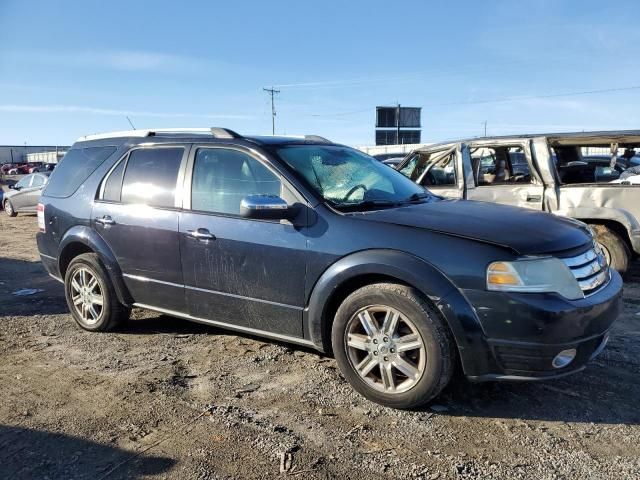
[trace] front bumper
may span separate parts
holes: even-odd
[[[468,290],[462,292],[473,307],[482,331],[482,339],[474,346],[472,358],[467,351],[463,362],[464,371],[471,380],[529,380],[555,378],[582,370],[588,362],[602,351],[607,341],[609,331],[622,309],[622,280],[618,272],[612,271],[610,281],[604,288],[586,298],[574,301],[568,300],[554,294],[522,294]],[[575,357],[568,365],[558,368],[554,367],[553,360],[562,350],[576,349]]]

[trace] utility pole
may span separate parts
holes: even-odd
[[[484,126],[484,137],[488,136],[487,135],[487,120],[486,120],[483,122]]]
[[[272,87],[269,89],[263,86],[263,90],[269,94],[271,98],[272,121],[272,135],[275,135],[275,121],[276,113],[274,99],[275,94],[281,93],[280,92],[280,90],[277,90]]]
[[[396,115],[396,119],[397,137],[396,142],[397,144],[401,144],[400,135],[400,114],[401,108],[399,103],[397,103]]]

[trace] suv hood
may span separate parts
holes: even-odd
[[[587,229],[573,220],[534,210],[483,202],[464,200],[442,200],[433,202],[411,205],[390,209],[355,213],[354,217],[359,219],[419,228],[451,235],[468,238],[512,249],[519,255],[528,255],[550,253],[571,249],[584,245],[592,239]]]

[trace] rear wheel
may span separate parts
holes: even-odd
[[[128,318],[131,310],[119,303],[110,279],[97,254],[87,253],[75,257],[68,266],[65,276],[65,291],[68,307],[79,326],[86,330],[93,331],[107,331],[112,330]]]
[[[617,233],[603,225],[590,225],[596,234],[595,239],[602,249],[609,265],[623,275],[627,271],[631,258],[631,253],[629,248],[624,240]]]
[[[6,200],[4,203],[4,210],[7,215],[11,217],[16,217],[17,213],[14,208],[10,200]]]
[[[455,363],[455,346],[448,329],[435,309],[429,305],[419,292],[408,286],[388,283],[380,283],[363,287],[347,297],[337,311],[332,330],[332,345],[339,368],[354,389],[370,400],[392,408],[412,408],[430,401],[445,387],[453,374]]]

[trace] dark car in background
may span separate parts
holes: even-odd
[[[605,347],[611,326],[621,310],[621,275],[609,268],[589,229],[580,222],[535,211],[487,203],[442,199],[366,154],[319,137],[245,137],[226,129],[215,128],[192,131],[141,130],[83,137],[76,142],[52,174],[38,207],[38,247],[43,264],[52,276],[64,282],[68,306],[80,327],[90,331],[109,331],[127,319],[135,306],[198,322],[332,352],[343,375],[357,391],[372,400],[391,407],[410,408],[431,400],[449,382],[457,365],[473,380],[525,380],[554,378],[579,371]]]
[[[20,179],[17,183],[10,185],[9,190],[2,197],[2,207],[7,215],[14,217],[19,213],[36,213],[36,209],[43,189],[46,185],[49,178],[50,172],[42,172],[27,175]]]

